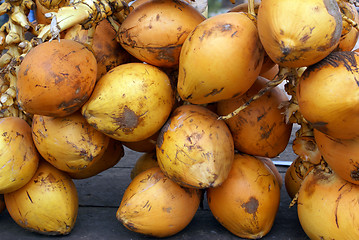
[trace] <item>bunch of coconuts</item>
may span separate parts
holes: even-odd
[[[0,124],[2,145],[9,155],[0,159],[3,164],[0,191],[10,214],[21,227],[45,234],[68,234],[75,224],[78,206],[77,194],[72,179],[88,178],[115,165],[123,156],[123,145],[135,150],[151,153],[155,161],[134,174],[115,215],[129,230],[156,237],[166,237],[178,233],[190,223],[206,193],[208,204],[215,218],[232,233],[243,238],[261,238],[271,230],[279,205],[282,180],[269,158],[277,157],[287,146],[293,123],[301,124],[301,128],[297,133],[298,158],[310,163],[308,168],[297,180],[298,215],[304,230],[311,239],[343,237],[351,240],[358,237],[355,221],[357,168],[356,152],[359,135],[359,114],[357,70],[357,53],[352,50],[358,37],[357,30],[349,23],[359,18],[352,10],[354,5],[345,1],[314,1],[264,0],[256,6],[250,1],[245,11],[239,8],[208,18],[186,2],[170,0],[148,0],[129,8],[130,12],[119,26],[108,19],[115,31],[109,46],[119,52],[111,62],[100,61],[105,49],[82,43],[82,27],[75,26],[59,41],[46,41],[33,48],[25,57],[20,65],[17,82],[17,101],[22,110],[33,117],[31,126],[17,118],[4,118]],[[320,157],[310,158],[309,142],[319,149]],[[286,90],[291,99],[276,85],[287,80]],[[55,216],[50,211],[59,200],[62,204]],[[264,75],[274,69],[280,69],[273,75]],[[31,212],[25,219],[22,211]],[[68,222],[55,224],[66,218]]]

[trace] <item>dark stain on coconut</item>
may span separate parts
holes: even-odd
[[[330,43],[327,45],[329,45],[328,48],[336,44],[339,40],[341,36],[342,30],[342,18],[340,10],[336,0],[323,0],[323,2],[325,6],[328,13],[334,18],[335,22],[335,29],[332,34]]]
[[[28,72],[30,68],[30,66],[28,65],[26,65],[26,68],[23,74],[25,76],[27,76]]]
[[[164,140],[164,135],[167,131],[171,123],[171,121],[169,118],[166,123],[163,126],[158,136],[156,143],[159,149],[160,148],[161,148],[162,145]]]
[[[327,122],[318,122],[320,121],[312,123],[311,123],[313,127],[320,131],[320,132],[324,133],[328,132]]]
[[[120,223],[121,221],[126,227],[127,225],[127,228],[133,231],[137,230],[137,229],[134,224],[135,223],[124,221],[120,218],[119,221],[120,219]]]
[[[307,182],[304,185],[302,184],[304,186],[304,190],[305,192],[308,196],[309,197],[314,193],[317,185],[320,184],[320,181],[328,181],[331,175],[331,173],[326,173],[322,170],[317,168],[315,168],[309,172],[306,178]],[[308,177],[311,176],[310,178]]]
[[[350,176],[353,180],[358,181],[359,181],[359,164],[357,163],[355,167],[355,169],[350,172]]]
[[[29,199],[31,203],[33,203],[32,198],[30,196],[28,191],[26,191],[26,193],[28,197],[28,199]]]
[[[302,79],[304,80],[310,76],[311,72],[316,71],[322,68],[329,66],[336,68],[342,65],[348,70],[348,71],[353,72],[354,69],[357,69],[356,53],[352,52],[348,52],[338,51],[339,52],[334,52],[330,53],[327,57],[317,63],[314,64],[308,67],[304,73],[303,72]],[[359,82],[357,81],[358,86],[359,86]]]
[[[275,122],[270,128],[269,126],[265,127],[261,126],[260,128],[261,132],[261,139],[268,139],[271,135],[272,130],[273,130],[276,125]]]
[[[66,101],[61,102],[57,108],[60,110],[62,109],[63,110],[67,113],[69,114],[74,112],[78,110],[89,97],[87,94],[85,94],[81,97],[77,98],[73,98],[68,101],[64,102]]]
[[[244,208],[247,213],[251,214],[255,214],[257,211],[259,204],[258,200],[256,199],[257,198],[251,197],[248,202],[242,204],[241,207]]]
[[[126,131],[132,132],[134,128],[138,126],[140,120],[138,115],[136,115],[136,113],[126,106],[125,106],[122,114],[118,117],[113,117],[113,120],[114,118],[116,124],[120,126],[118,127]]]
[[[223,86],[222,88],[218,89],[212,89],[212,91],[204,96],[205,97],[207,97],[211,95],[212,96],[213,96],[222,92],[224,88]]]

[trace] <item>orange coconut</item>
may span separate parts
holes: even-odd
[[[261,238],[267,234],[272,228],[276,214],[278,210],[280,201],[280,186],[275,176],[269,168],[259,159],[253,156],[242,154],[236,154],[234,160],[232,168],[226,180],[220,186],[207,189],[207,197],[209,206],[211,211],[215,217],[224,227],[237,236],[242,238],[255,239]]]
[[[298,194],[297,208],[299,221],[304,231],[310,239],[314,240],[331,239],[359,239],[359,207],[358,203],[359,199],[359,186],[346,181],[333,172],[323,170],[319,167],[312,171],[304,178]]]
[[[117,219],[127,228],[132,231],[158,238],[171,236],[183,230],[190,222],[198,209],[201,197],[201,190],[190,188],[184,188],[171,180],[163,174],[159,167],[153,167],[141,173],[134,178],[126,189],[119,207],[116,213]]]
[[[343,21],[343,27],[342,34],[337,50],[342,51],[352,51],[355,46],[358,40],[359,34],[359,33],[356,28],[352,27],[352,26],[349,22],[345,21]],[[359,22],[359,14],[354,4],[346,1],[339,1],[338,3],[342,13],[347,17],[357,23]]]
[[[276,64],[275,65],[268,69],[264,69],[262,68],[263,71],[261,71],[260,76],[270,80],[276,79],[275,78],[279,72],[279,66],[280,65]]]
[[[359,38],[359,32],[354,28],[352,28],[349,33],[341,37],[339,44],[336,50],[343,51],[352,51],[356,45],[357,42]],[[358,21],[359,23],[359,20]]]
[[[257,23],[259,36],[265,50],[271,59],[276,63],[282,66],[289,67],[300,67],[312,65],[325,57],[336,48],[340,40],[342,29],[342,17],[336,0],[330,0],[326,1],[318,0],[284,0],[280,1],[274,0],[262,0],[258,10]]]
[[[255,81],[259,74],[263,63],[264,51],[260,42],[255,23],[244,13],[230,12],[217,15],[207,19],[198,25],[186,39],[181,50],[177,88],[179,96],[185,101],[195,104],[204,104],[226,99],[244,94],[252,85]]]
[[[302,160],[311,162],[313,164],[319,164],[321,160],[322,156],[321,153],[318,148],[316,141],[313,136],[297,136],[293,141],[293,143],[292,148],[294,153],[299,156]]]
[[[140,60],[159,67],[173,67],[178,65],[181,48],[184,41],[190,32],[201,22],[206,18],[192,6],[182,1],[170,0],[151,0],[138,5],[125,19],[121,24],[118,34],[118,40],[127,51]]]
[[[62,39],[61,41],[57,41],[45,42],[35,47],[27,53],[20,65],[17,82],[17,99],[22,110],[28,113],[33,114],[49,116],[57,116],[57,117],[69,115],[81,108],[81,107],[90,96],[95,85],[96,80],[97,66],[96,60],[92,52],[83,45],[73,40]]]
[[[260,72],[261,74],[273,68],[276,64],[271,60],[269,56],[265,53],[263,62],[262,67]],[[248,3],[242,3],[240,4],[235,6],[228,11],[229,12],[248,12]],[[257,14],[260,3],[256,2],[254,5],[255,14]],[[266,77],[266,78],[271,80],[273,78]],[[264,75],[263,77],[265,77]]]
[[[259,159],[270,169],[276,178],[278,182],[280,188],[282,187],[283,183],[283,178],[278,169],[274,163],[271,159],[266,157],[256,156]]]
[[[300,111],[305,119],[312,124],[312,126],[322,132],[335,138],[348,139],[359,137],[359,83],[358,85],[359,74],[357,70],[359,54],[354,52],[333,52],[320,62],[307,68],[299,79],[297,87],[297,97]]]
[[[303,180],[310,170],[312,170],[314,166],[315,165],[309,162],[310,161],[305,161],[298,156],[296,158],[288,168],[286,171],[284,179],[285,187],[287,192],[289,196],[293,199],[299,190],[300,187]]]
[[[287,146],[291,134],[292,124],[285,121],[285,109],[280,106],[289,100],[283,91],[279,87],[275,87],[258,99],[254,101],[246,108],[241,111],[235,116],[227,120],[225,120],[229,127],[233,137],[235,148],[241,152],[253,155],[268,157],[274,157],[281,153]],[[217,102],[217,113],[220,115],[227,115],[248,101],[253,96],[264,87],[269,80],[259,77],[250,89],[246,93],[239,97]]]
[[[339,139],[331,137],[317,130],[314,130],[315,141],[316,141],[318,148],[324,159],[328,164],[339,176],[347,181],[355,184],[359,184],[359,138],[349,139]]]

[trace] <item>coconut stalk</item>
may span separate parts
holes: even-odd
[[[41,41],[45,41],[49,38],[51,40],[56,38],[59,39],[59,34],[63,31],[72,27],[78,24],[82,25],[83,29],[90,29],[95,27],[99,22],[108,17],[112,16],[116,20],[122,21],[125,17],[124,18],[124,14],[128,13],[128,7],[127,3],[122,1],[116,0],[83,0],[79,1],[76,1],[67,6],[61,8],[55,13],[46,13],[45,16],[52,19],[50,24],[43,27],[40,31],[37,38]],[[90,31],[93,33],[95,31]]]

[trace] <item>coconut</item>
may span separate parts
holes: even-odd
[[[37,149],[44,159],[60,170],[67,172],[78,172],[90,166],[104,155],[109,143],[110,139],[109,137],[93,128],[85,119],[80,112],[77,112],[65,117],[51,117],[36,115],[34,115],[32,125],[32,135]]]
[[[233,137],[235,148],[241,152],[253,155],[273,158],[282,153],[288,144],[292,128],[292,123],[286,123],[283,104],[289,101],[283,90],[278,87],[275,87],[270,90],[261,97],[252,103],[247,107],[231,118],[225,120],[229,127]],[[269,80],[261,77],[258,77],[256,81],[246,93],[239,97],[217,102],[217,113],[220,115],[226,115],[230,113],[247,102],[252,97],[265,87]]]
[[[297,208],[299,221],[304,231],[311,240],[332,239],[359,239],[359,210],[358,198],[359,194],[359,186],[346,181],[340,177],[333,171],[327,171],[323,170],[319,167],[310,172],[304,179],[298,193],[298,197]]]
[[[134,178],[126,189],[119,207],[116,213],[117,219],[128,229],[135,232],[154,237],[169,237],[183,230],[191,221],[198,209],[201,197],[201,190],[182,187],[165,176],[158,166],[147,170],[141,173]]]
[[[331,0],[326,1],[318,0],[263,0],[260,5],[257,16],[258,24],[257,22],[259,36],[265,50],[271,59],[276,63],[282,66],[294,68],[312,65],[321,60],[337,47],[342,33],[342,17],[336,0]]]
[[[31,136],[31,128],[25,120],[17,117],[7,117],[5,118],[0,118],[0,190],[0,194],[14,191],[22,187],[27,183],[28,183],[37,170],[40,156],[35,146]]]
[[[111,70],[98,81],[92,95],[82,108],[82,113],[85,118],[94,128],[119,141],[132,142],[141,141],[157,133],[166,121],[170,113],[175,102],[175,97],[169,77],[163,71],[156,67],[145,63],[126,63],[118,66]]]
[[[72,40],[63,39],[59,41],[44,42],[33,48],[26,55],[20,65],[17,81],[17,100],[22,110],[28,113],[33,114],[58,117],[69,115],[80,109],[90,96],[95,86],[97,70],[97,63],[95,58],[91,51],[82,44]]]
[[[320,131],[335,138],[344,139],[351,139],[359,136],[359,83],[358,85],[359,74],[357,70],[359,54],[354,52],[333,52],[321,61],[307,68],[299,79],[297,87],[297,96],[299,109],[304,118],[315,128]]]
[[[46,235],[66,235],[71,232],[76,222],[78,210],[78,197],[76,188],[71,178],[65,173],[57,169],[53,166],[45,161],[41,161],[38,170],[32,178],[26,185],[19,189],[10,193],[4,195],[6,207],[13,220],[20,226],[25,229]]]
[[[230,12],[217,15],[207,19],[199,24],[186,39],[183,45],[180,56],[177,90],[180,97],[185,101],[195,104],[204,104],[218,101],[242,95],[252,86],[261,71],[264,55],[264,51],[258,36],[256,25],[246,13]]]
[[[159,67],[174,67],[178,65],[181,48],[183,43],[191,31],[201,22],[206,18],[192,6],[183,1],[169,0],[152,0],[146,1],[136,6],[125,19],[121,24],[118,34],[118,40],[127,51],[140,60]]]
[[[199,188],[215,187],[221,184],[227,177],[231,167],[234,156],[234,151],[233,138],[228,127],[223,120],[218,120],[218,115],[204,107],[196,105],[183,105],[176,108],[166,123],[162,128],[157,141],[156,152],[158,162],[161,169],[169,178],[183,186]]]
[[[242,238],[255,239],[261,238],[267,234],[272,228],[279,206],[280,200],[280,186],[276,177],[268,166],[262,161],[254,156],[243,154],[236,154],[234,160],[233,165],[228,177],[220,186],[207,189],[207,197],[209,206],[211,211],[217,220],[228,230],[237,236]]]
[[[323,133],[317,130],[314,130],[314,135],[318,148],[324,159],[328,164],[339,176],[347,181],[355,184],[359,184],[359,138],[349,139],[340,139],[334,138]]]

